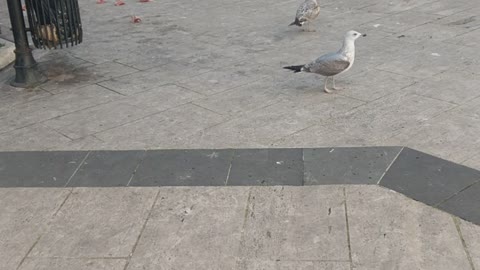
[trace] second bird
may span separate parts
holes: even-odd
[[[305,0],[299,7],[297,10],[296,16],[294,21],[289,25],[296,25],[300,27],[307,23],[307,31],[311,31],[310,28],[310,24],[319,14],[320,10],[320,6],[318,5],[317,0]],[[316,30],[311,30],[314,31]]]

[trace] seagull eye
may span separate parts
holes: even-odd
[[[356,34],[358,33],[354,33],[354,36],[358,35]]]

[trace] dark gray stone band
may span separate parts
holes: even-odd
[[[294,186],[336,184],[377,184],[402,193],[411,198],[454,214],[480,225],[480,171],[447,161],[409,148],[397,147],[367,147],[345,148],[286,149],[229,149],[118,151],[68,151],[36,152],[0,152],[0,187],[89,187],[142,186],[219,186],[290,185]]]

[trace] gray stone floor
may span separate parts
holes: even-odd
[[[206,269],[321,270],[374,269],[471,270],[480,268],[480,227],[461,220],[392,191],[376,186],[331,185],[310,187],[236,187],[116,188],[24,188],[0,189],[0,251],[1,269],[37,270],[90,269],[132,270],[137,269]]]
[[[34,51],[41,69],[51,80],[36,89],[20,90],[8,86],[7,79],[13,74],[11,68],[0,73],[0,151],[45,150],[118,150],[161,149],[374,146],[395,145],[411,147],[480,170],[480,52],[480,5],[477,0],[419,0],[415,1],[341,0],[320,1],[322,9],[313,33],[302,32],[297,28],[288,26],[300,1],[287,0],[243,1],[204,0],[159,0],[147,3],[126,0],[126,5],[115,8],[111,0],[101,6],[92,1],[79,0],[86,39],[79,47],[55,51]],[[478,226],[379,186],[323,185],[308,187],[207,187],[39,188],[0,188],[0,269],[128,269],[351,269],[480,269],[480,230]],[[355,65],[348,73],[337,79],[337,85],[344,89],[328,95],[321,91],[322,79],[311,75],[292,74],[282,69],[283,65],[300,64],[339,47],[344,32],[352,29],[367,33],[368,37],[358,41]],[[5,1],[0,1],[0,23],[3,37],[8,38],[8,19]],[[464,195],[469,198],[479,198],[477,185]],[[449,211],[453,205],[465,206],[461,198],[441,208]],[[141,16],[142,24],[130,24],[131,15]],[[412,175],[411,184],[424,175]],[[403,164],[400,159],[396,171],[401,171]]]
[[[370,0],[320,1],[322,8],[321,15],[315,23],[316,32],[310,34],[288,26],[299,2],[290,0],[236,1],[204,0],[200,1],[170,0],[141,3],[131,0],[116,8],[111,1],[101,5],[81,0],[80,4],[85,33],[84,43],[76,47],[59,51],[36,51],[36,56],[50,81],[39,88],[29,91],[13,89],[4,83],[12,70],[3,71],[0,95],[0,151],[31,150],[143,149],[358,146],[404,145],[479,169],[480,165],[480,58],[478,38],[480,34],[480,4],[475,0],[430,0],[389,2]],[[328,95],[321,91],[322,79],[313,75],[293,74],[281,69],[283,65],[303,63],[321,54],[338,48],[344,32],[351,29],[367,33],[367,37],[357,41],[357,56],[354,67],[336,82],[345,89]],[[4,1],[0,5],[0,21],[5,36],[8,18]],[[139,24],[130,23],[130,15],[140,16],[143,21]]]

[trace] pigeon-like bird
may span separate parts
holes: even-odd
[[[297,10],[295,20],[288,26],[295,25],[301,27],[303,24],[308,23],[308,32],[310,27],[310,22],[314,20],[319,14],[320,10],[320,8],[317,2],[317,0],[305,0],[299,7]]]
[[[286,69],[293,70],[295,73],[302,72],[314,73],[322,75],[326,77],[324,81],[324,91],[327,93],[332,93],[327,87],[328,78],[332,77],[333,89],[336,89],[334,80],[334,76],[348,71],[353,66],[355,55],[355,40],[361,36],[366,36],[366,34],[362,34],[356,31],[351,30],[346,33],[344,38],[343,45],[340,50],[334,53],[329,53],[321,56],[315,60],[309,63],[304,65],[287,66],[283,68]]]

